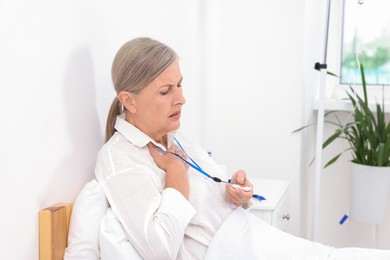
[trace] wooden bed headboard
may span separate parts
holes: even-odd
[[[72,207],[72,203],[59,203],[41,210],[40,210],[38,215],[39,225],[39,260],[63,260],[65,249],[67,245],[68,230]]]

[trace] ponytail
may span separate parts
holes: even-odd
[[[116,117],[121,114],[122,110],[121,108],[121,104],[117,97],[115,97],[111,105],[108,116],[106,126],[105,142],[106,142],[112,137],[115,132],[115,128],[114,128],[116,120]]]

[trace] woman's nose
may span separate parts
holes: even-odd
[[[182,105],[186,103],[186,100],[183,94],[183,92],[182,88],[177,88],[176,91],[177,89],[176,94],[176,103],[180,104]]]

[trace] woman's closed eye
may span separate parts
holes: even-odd
[[[160,93],[162,95],[166,95],[171,91],[173,86],[167,86],[167,87],[161,90]],[[182,84],[180,83],[178,84],[177,85],[178,88],[182,88]]]
[[[160,91],[161,96],[162,95],[167,95],[171,90],[171,86],[169,86],[164,88]]]

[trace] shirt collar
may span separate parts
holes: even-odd
[[[158,143],[151,138],[139,129],[133,125],[128,122],[124,119],[125,115],[123,114],[118,116],[117,116],[115,124],[115,129],[120,133],[129,141],[135,145],[141,148],[145,146],[150,142],[159,147],[165,151],[166,149],[162,144]],[[176,131],[173,131],[168,133],[167,138],[167,142],[169,148],[173,143],[174,138]]]

